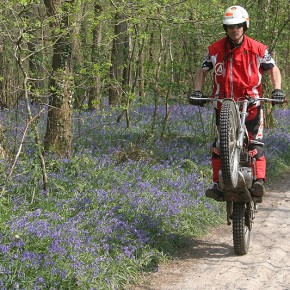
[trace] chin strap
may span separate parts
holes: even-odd
[[[226,34],[228,40],[231,46],[231,48],[239,47],[241,44],[242,46],[242,44],[244,40],[244,37],[245,33],[243,33],[239,39],[239,41],[242,37],[243,39],[241,42],[242,43],[235,44],[231,38],[230,38],[228,34]]]

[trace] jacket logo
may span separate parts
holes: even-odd
[[[250,157],[253,157],[258,154],[258,150],[257,149],[253,149],[253,150],[248,151]]]
[[[224,73],[224,63],[220,62],[222,63],[217,63],[215,66],[215,74],[219,76],[223,75]]]

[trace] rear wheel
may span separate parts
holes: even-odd
[[[239,131],[240,124],[239,119],[239,113],[234,102],[230,99],[225,99],[222,104],[220,115],[220,140],[221,162],[221,166],[223,181],[225,189],[230,190],[236,188],[238,183],[239,157],[240,153],[237,147],[237,139]]]
[[[244,255],[248,253],[250,241],[251,228],[251,224],[251,220],[249,225],[247,208],[245,203],[241,202],[242,203],[234,202],[233,205],[232,221],[233,225],[233,240],[235,253],[238,255]]]

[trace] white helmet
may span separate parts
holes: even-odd
[[[249,21],[250,19],[248,13],[243,7],[239,6],[231,6],[224,12],[223,19],[223,24],[226,25],[231,25],[243,23],[245,22],[246,24],[246,28],[249,28]]]

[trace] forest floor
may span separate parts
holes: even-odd
[[[157,272],[145,276],[139,284],[132,289],[137,290],[189,290],[198,289],[202,290],[223,289],[264,289],[269,289],[282,290],[290,289],[290,173],[288,175],[268,185],[267,192],[261,205],[260,203],[254,222],[250,247],[248,254],[243,256],[237,256],[234,251],[232,237],[232,227],[225,225],[211,231],[208,235],[201,238],[192,240],[190,244],[177,253],[173,260],[167,262],[160,265]]]

